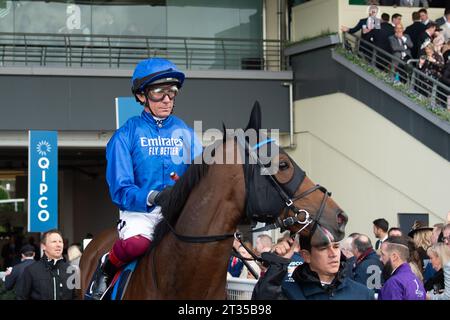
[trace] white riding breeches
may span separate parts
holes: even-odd
[[[117,227],[118,229],[120,239],[124,240],[137,235],[141,235],[147,238],[152,241],[155,227],[162,218],[161,207],[157,205],[150,213],[144,212],[120,211],[120,221]]]

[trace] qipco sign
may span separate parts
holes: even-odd
[[[28,232],[44,232],[58,227],[58,214],[57,210],[58,196],[58,161],[57,132],[53,131],[29,131],[29,138],[28,193]]]

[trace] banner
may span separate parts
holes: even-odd
[[[121,127],[128,119],[134,116],[139,116],[143,110],[143,106],[138,103],[134,97],[118,97],[115,99],[116,107],[116,129]]]
[[[51,229],[58,228],[58,156],[57,135],[57,131],[33,131],[29,130],[28,167],[28,232],[45,232]]]

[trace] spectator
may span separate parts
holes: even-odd
[[[35,248],[31,245],[27,244],[22,247],[20,251],[21,257],[21,262],[13,267],[7,271],[7,274],[5,278],[5,290],[13,290],[18,280],[22,275],[26,267],[27,267],[34,263]]]
[[[345,257],[346,265],[346,270],[347,274],[351,275],[356,261],[356,258],[353,253],[353,246],[352,244],[355,238],[359,236],[359,233],[352,233],[346,238],[340,242],[340,247],[342,255]]]
[[[37,261],[40,260],[40,248],[35,242],[35,237],[34,237],[30,235],[28,238],[28,244],[34,247],[35,248],[35,252],[34,259],[35,260]]]
[[[445,19],[446,20],[442,23],[438,23],[439,18],[436,22],[437,26],[441,28],[442,28],[444,40],[447,43],[450,39],[450,9],[446,9],[445,12],[443,19]]]
[[[417,68],[427,75],[435,79],[441,79],[445,76],[444,71],[443,57],[435,53],[434,48],[432,43],[430,43],[424,48],[425,55],[420,56]],[[432,81],[420,75],[419,80],[419,84],[416,89],[419,93],[427,97],[430,95],[432,87],[433,86]]]
[[[431,240],[432,232],[433,228],[428,227],[424,222],[420,221],[415,221],[411,231],[407,235],[412,238],[419,254],[422,263],[423,269],[421,270],[425,281],[435,274],[435,272],[432,267],[429,263],[430,262],[429,258],[427,254],[427,250],[431,245]]]
[[[388,237],[387,232],[389,228],[389,224],[388,221],[383,218],[381,218],[373,221],[373,232],[375,236],[378,240],[375,245],[375,250],[379,249],[382,242],[386,240]]]
[[[262,257],[269,263],[269,268],[265,275],[258,281],[253,292],[252,299],[280,299],[301,300],[372,300],[374,297],[373,291],[362,285],[352,280],[345,272],[345,266],[340,259],[341,255],[338,242],[326,243],[318,247],[311,246],[309,238],[301,237],[300,242],[301,251],[305,262],[296,268],[291,276],[294,281],[282,281],[286,278],[287,270],[287,266],[298,244],[292,239],[281,242],[275,245],[272,253],[264,253]]]
[[[241,273],[244,266],[243,261],[238,258],[234,255],[232,254],[230,257],[227,270],[228,270],[228,274],[233,277],[239,277]],[[233,248],[237,251],[239,252],[239,248],[241,245],[239,241],[235,238],[233,242]]]
[[[448,15],[450,15],[450,8],[446,8],[443,16],[439,18],[435,21],[438,26],[442,26],[448,22],[450,21],[450,18],[449,20]]]
[[[266,252],[270,252],[273,246],[272,237],[266,234],[260,234],[256,239],[255,244],[255,248],[256,254],[260,256],[262,253]],[[260,265],[261,272],[261,276],[265,274],[266,268],[264,265]]]
[[[426,296],[425,290],[421,281],[415,276],[407,262],[409,256],[409,252],[407,240],[403,237],[392,237],[394,238],[389,238],[381,244],[381,258],[380,258],[384,265],[384,273],[389,276],[381,290],[378,299],[381,300],[425,300]]]
[[[242,257],[246,259],[246,261],[255,272],[259,276],[261,271],[259,266],[253,258],[245,248],[241,245],[238,250],[238,252]],[[245,264],[244,264],[240,274],[238,278],[251,279],[256,279],[253,275],[249,270]],[[245,242],[245,244],[249,249],[253,251],[253,250],[252,246],[250,242]]]
[[[428,14],[428,13],[426,9],[423,8],[418,11],[419,13],[421,22],[425,25],[430,24],[428,23],[433,22],[429,19]]]
[[[444,243],[440,243],[439,247],[434,245],[432,247],[428,248],[427,253],[430,258],[431,263],[436,272],[436,274],[424,283],[425,290],[428,292],[431,291],[435,294],[443,293],[444,289],[444,272],[442,262],[440,256],[442,248],[446,247]]]
[[[268,252],[271,251],[273,245],[272,238],[272,237],[266,234],[261,234],[257,236],[255,243],[255,249],[257,254],[260,255],[264,252]]]
[[[340,247],[342,254],[346,257],[347,261],[351,258],[355,256],[354,255],[352,251],[352,243],[354,239],[354,238],[349,236],[340,242]]]
[[[366,18],[360,19],[358,23],[355,27],[351,28],[345,26],[341,26],[341,30],[348,33],[353,34],[361,30],[362,30],[361,38],[366,41],[372,43],[374,39],[374,35],[373,30],[381,28],[381,21],[376,16],[378,13],[378,7],[375,5],[371,5],[369,8],[369,16]],[[362,42],[360,46],[360,50],[364,57],[370,60],[372,55],[372,48],[363,42]]]
[[[391,45],[391,49],[394,55],[400,59],[405,62],[412,57],[411,55],[411,51],[413,44],[409,36],[403,32],[403,27],[400,23],[400,25],[395,26],[394,31],[395,29],[395,34],[389,37],[390,45]]]
[[[392,237],[395,236],[399,237],[403,236],[403,234],[400,228],[396,227],[391,227],[388,232],[388,237]]]
[[[427,299],[436,300],[450,300],[450,247],[440,243],[439,243],[432,246],[430,251],[435,255],[436,259],[436,269],[440,265],[443,270],[444,274],[444,291],[441,293],[437,293],[429,292],[427,295]]]
[[[396,26],[401,25],[402,19],[402,15],[398,13],[394,13],[396,14],[393,14],[391,19],[392,21],[392,25],[395,30],[395,28]]]
[[[416,247],[412,238],[408,237],[407,239],[408,241],[409,255],[408,262],[413,272],[420,281],[423,282],[423,262]]]
[[[19,300],[64,300],[73,299],[75,291],[73,284],[70,280],[71,272],[69,268],[70,264],[64,261],[62,254],[63,250],[63,238],[60,231],[53,229],[44,233],[41,243],[44,251],[44,254],[40,261],[38,261],[26,268],[16,284],[16,298]]]
[[[445,42],[444,36],[440,27],[437,27],[435,33],[434,32],[432,43],[434,46],[435,53],[439,55],[441,58],[443,57],[442,52],[443,44],[444,46]]]
[[[426,66],[424,72],[434,78],[437,79],[441,78],[442,74],[442,70],[444,66],[444,60],[442,56],[435,51],[433,43],[429,43],[425,48],[425,55],[426,63],[425,61]],[[419,68],[421,68],[421,63],[419,60]]]
[[[384,12],[381,16],[381,20],[380,29],[373,30],[373,42],[375,46],[391,54],[391,49],[389,41],[389,36],[394,35],[394,30],[393,26],[389,22],[390,15]],[[390,62],[390,58],[381,52],[379,52],[377,58],[377,67],[381,70],[386,71],[390,68],[389,66]]]
[[[420,17],[419,12],[415,11],[412,13],[412,17],[413,23],[406,28],[404,32],[406,34],[408,34],[411,39],[413,43],[413,48],[412,46],[411,53],[413,58],[416,59],[418,58],[418,47],[419,35],[425,31],[425,25],[420,21]]]
[[[365,235],[362,234],[354,239],[352,246],[352,251],[356,259],[352,274],[352,279],[366,286],[370,289],[375,289],[376,293],[380,289],[384,281],[383,281],[381,272],[383,268],[383,264],[381,263],[380,258],[373,249],[370,239]]]
[[[435,34],[437,27],[435,23],[431,22],[425,26],[425,31],[420,34],[418,40],[418,55],[419,57],[425,53],[424,51],[426,46],[431,43],[432,43],[434,34]]]

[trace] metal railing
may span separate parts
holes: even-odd
[[[226,286],[227,292],[227,300],[251,300],[252,293],[255,286],[258,280],[252,279],[245,279],[230,277],[228,277]]]
[[[356,55],[365,61],[369,65],[376,68],[386,76],[384,78],[396,85],[405,89],[423,104],[433,108],[436,107],[448,108],[450,102],[448,98],[450,94],[450,88],[440,81],[426,74],[414,65],[419,61],[416,59],[411,59],[406,62],[363,39],[347,33],[343,33],[343,39],[342,44],[344,49]]]
[[[111,68],[128,68],[143,59],[156,56],[170,59],[180,67],[187,69],[200,69],[265,70],[276,71],[287,70],[281,59],[281,42],[276,40],[248,39],[201,38],[138,36],[86,35],[66,34],[10,33],[0,32],[0,66],[13,66],[17,65],[83,67],[101,66]]]

